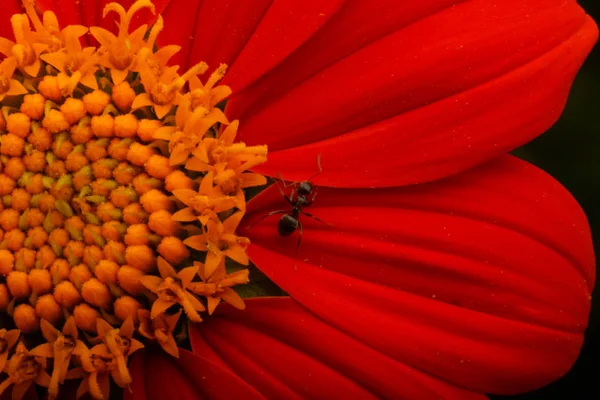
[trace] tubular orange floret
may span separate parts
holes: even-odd
[[[117,299],[114,303],[114,311],[115,315],[122,321],[124,321],[128,318],[133,318],[134,324],[138,319],[138,311],[144,308],[134,297],[128,296],[124,296]]]
[[[23,333],[30,333],[39,330],[39,326],[40,322],[35,310],[31,305],[24,303],[17,306],[14,311],[13,318],[15,324],[18,329]]]
[[[237,236],[235,231],[245,210],[245,188],[266,184],[266,178],[246,171],[266,160],[266,146],[249,146],[235,141],[239,121],[230,122],[221,108],[232,89],[218,84],[225,74],[226,65],[219,65],[203,83],[198,76],[209,69],[203,61],[181,74],[168,60],[179,50],[179,46],[154,47],[164,22],[160,15],[148,32],[146,24],[130,31],[131,19],[144,7],[156,12],[150,0],[135,0],[128,11],[117,3],[109,3],[103,12],[117,14],[118,36],[96,26],[89,29],[100,45],[83,48],[80,40],[89,28],[78,26],[59,27],[56,15],[46,12],[41,20],[33,0],[24,0],[25,13],[11,17],[16,42],[0,65],[0,101],[9,100],[0,114],[0,127],[4,132],[0,145],[0,274],[5,283],[0,283],[0,309],[12,314],[15,325],[26,333],[40,330],[47,342],[32,349],[34,357],[53,358],[48,396],[56,398],[73,359],[84,379],[83,386],[95,398],[106,398],[99,381],[111,375],[118,386],[128,387],[132,379],[127,369],[128,356],[143,345],[134,338],[134,333],[155,341],[168,353],[178,358],[179,317],[198,323],[223,300],[243,310],[243,300],[231,287],[249,282],[247,268],[228,274],[227,260],[246,265],[248,239]],[[22,345],[12,357],[24,357],[31,353]],[[52,326],[67,318],[61,332]],[[79,341],[77,327],[89,333]],[[4,369],[10,380],[16,371]],[[199,256],[206,264],[191,261]],[[46,373],[40,364],[35,373]],[[86,345],[101,344],[88,350]]]
[[[63,318],[63,312],[61,306],[57,302],[52,294],[47,294],[38,298],[35,307],[36,315],[40,318],[42,318],[52,323],[56,323]]]

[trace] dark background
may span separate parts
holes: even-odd
[[[587,214],[593,233],[597,258],[600,259],[600,45],[596,45],[576,79],[564,113],[558,123],[549,131],[531,143],[516,151],[516,155],[542,168],[563,184],[579,202]],[[600,284],[597,284],[593,296],[591,317],[583,348],[579,358],[572,370],[560,380],[538,391],[512,397],[492,396],[493,400],[565,399],[569,400],[592,399],[600,399]],[[583,8],[593,17],[596,22],[600,24],[600,0],[578,0]]]

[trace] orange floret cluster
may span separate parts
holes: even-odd
[[[87,391],[94,399],[108,399],[109,377],[119,386],[127,389],[132,381],[126,366],[130,354],[144,345],[139,340],[158,343],[169,355],[179,356],[174,334],[182,314],[191,322],[201,322],[203,313],[211,314],[222,300],[244,309],[243,299],[232,288],[249,282],[247,240],[235,234],[246,208],[244,188],[266,185],[266,177],[246,171],[266,161],[267,146],[249,146],[235,141],[239,121],[229,121],[220,106],[232,91],[219,83],[227,68],[221,64],[204,82],[198,77],[208,71],[209,66],[201,62],[182,74],[168,63],[178,46],[156,47],[155,41],[164,24],[160,15],[151,27],[143,25],[131,32],[130,21],[141,8],[155,12],[151,0],[137,0],[128,11],[115,2],[107,5],[103,12],[118,15],[118,35],[98,27],[68,26],[60,30],[56,16],[48,11],[40,19],[33,0],[22,0],[26,13],[11,17],[15,40],[0,38],[0,52],[5,56],[0,65],[0,310],[11,316],[15,329],[0,329],[0,368],[8,377],[0,385],[0,394],[12,386],[13,398],[20,398],[33,382],[48,388],[49,398],[56,398],[64,379],[83,378],[79,395]],[[31,350],[19,339],[32,333],[41,330],[45,340]],[[100,46],[82,46],[87,34],[93,36]]]

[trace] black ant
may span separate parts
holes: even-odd
[[[311,214],[304,211],[303,208],[311,205],[317,196],[317,188],[311,181],[323,171],[321,165],[321,155],[318,155],[318,163],[319,171],[313,175],[307,180],[290,184],[286,184],[283,178],[279,175],[279,180],[283,185],[283,190],[277,182],[276,184],[278,189],[281,194],[288,202],[292,206],[292,210],[277,210],[266,214],[250,225],[255,224],[272,215],[279,214],[283,214],[278,223],[278,234],[283,237],[291,236],[297,230],[299,230],[299,236],[296,248],[297,253],[302,238],[303,230],[303,226],[299,219],[300,215],[304,215],[330,226],[332,225]],[[287,188],[293,185],[293,189],[289,197],[283,191]]]

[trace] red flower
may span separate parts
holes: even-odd
[[[179,361],[147,349],[132,358],[132,393],[124,392],[127,398],[457,398],[485,398],[481,393],[515,393],[539,387],[566,373],[578,355],[588,317],[591,292],[595,281],[594,258],[586,218],[572,197],[548,175],[507,155],[494,160],[544,131],[558,118],[574,76],[597,37],[596,25],[574,1],[552,0],[459,2],[443,0],[421,2],[329,0],[294,2],[274,1],[166,0],[156,3],[166,22],[159,40],[184,46],[176,61],[186,67],[202,60],[212,67],[224,62],[231,66],[224,82],[234,90],[226,109],[230,119],[241,119],[239,138],[249,145],[269,145],[269,161],[254,171],[299,182],[316,172],[316,158],[323,157],[323,173],[314,179],[320,193],[309,211],[334,226],[326,226],[305,217],[302,244],[295,258],[296,240],[277,236],[274,217],[248,227],[267,212],[288,206],[274,187],[250,201],[241,232],[251,239],[250,259],[292,298],[251,299],[243,312],[222,305],[213,317],[189,330],[194,354],[181,350]],[[44,1],[39,5],[59,11],[67,24],[99,17],[103,2]],[[5,4],[7,16],[19,10]]]

